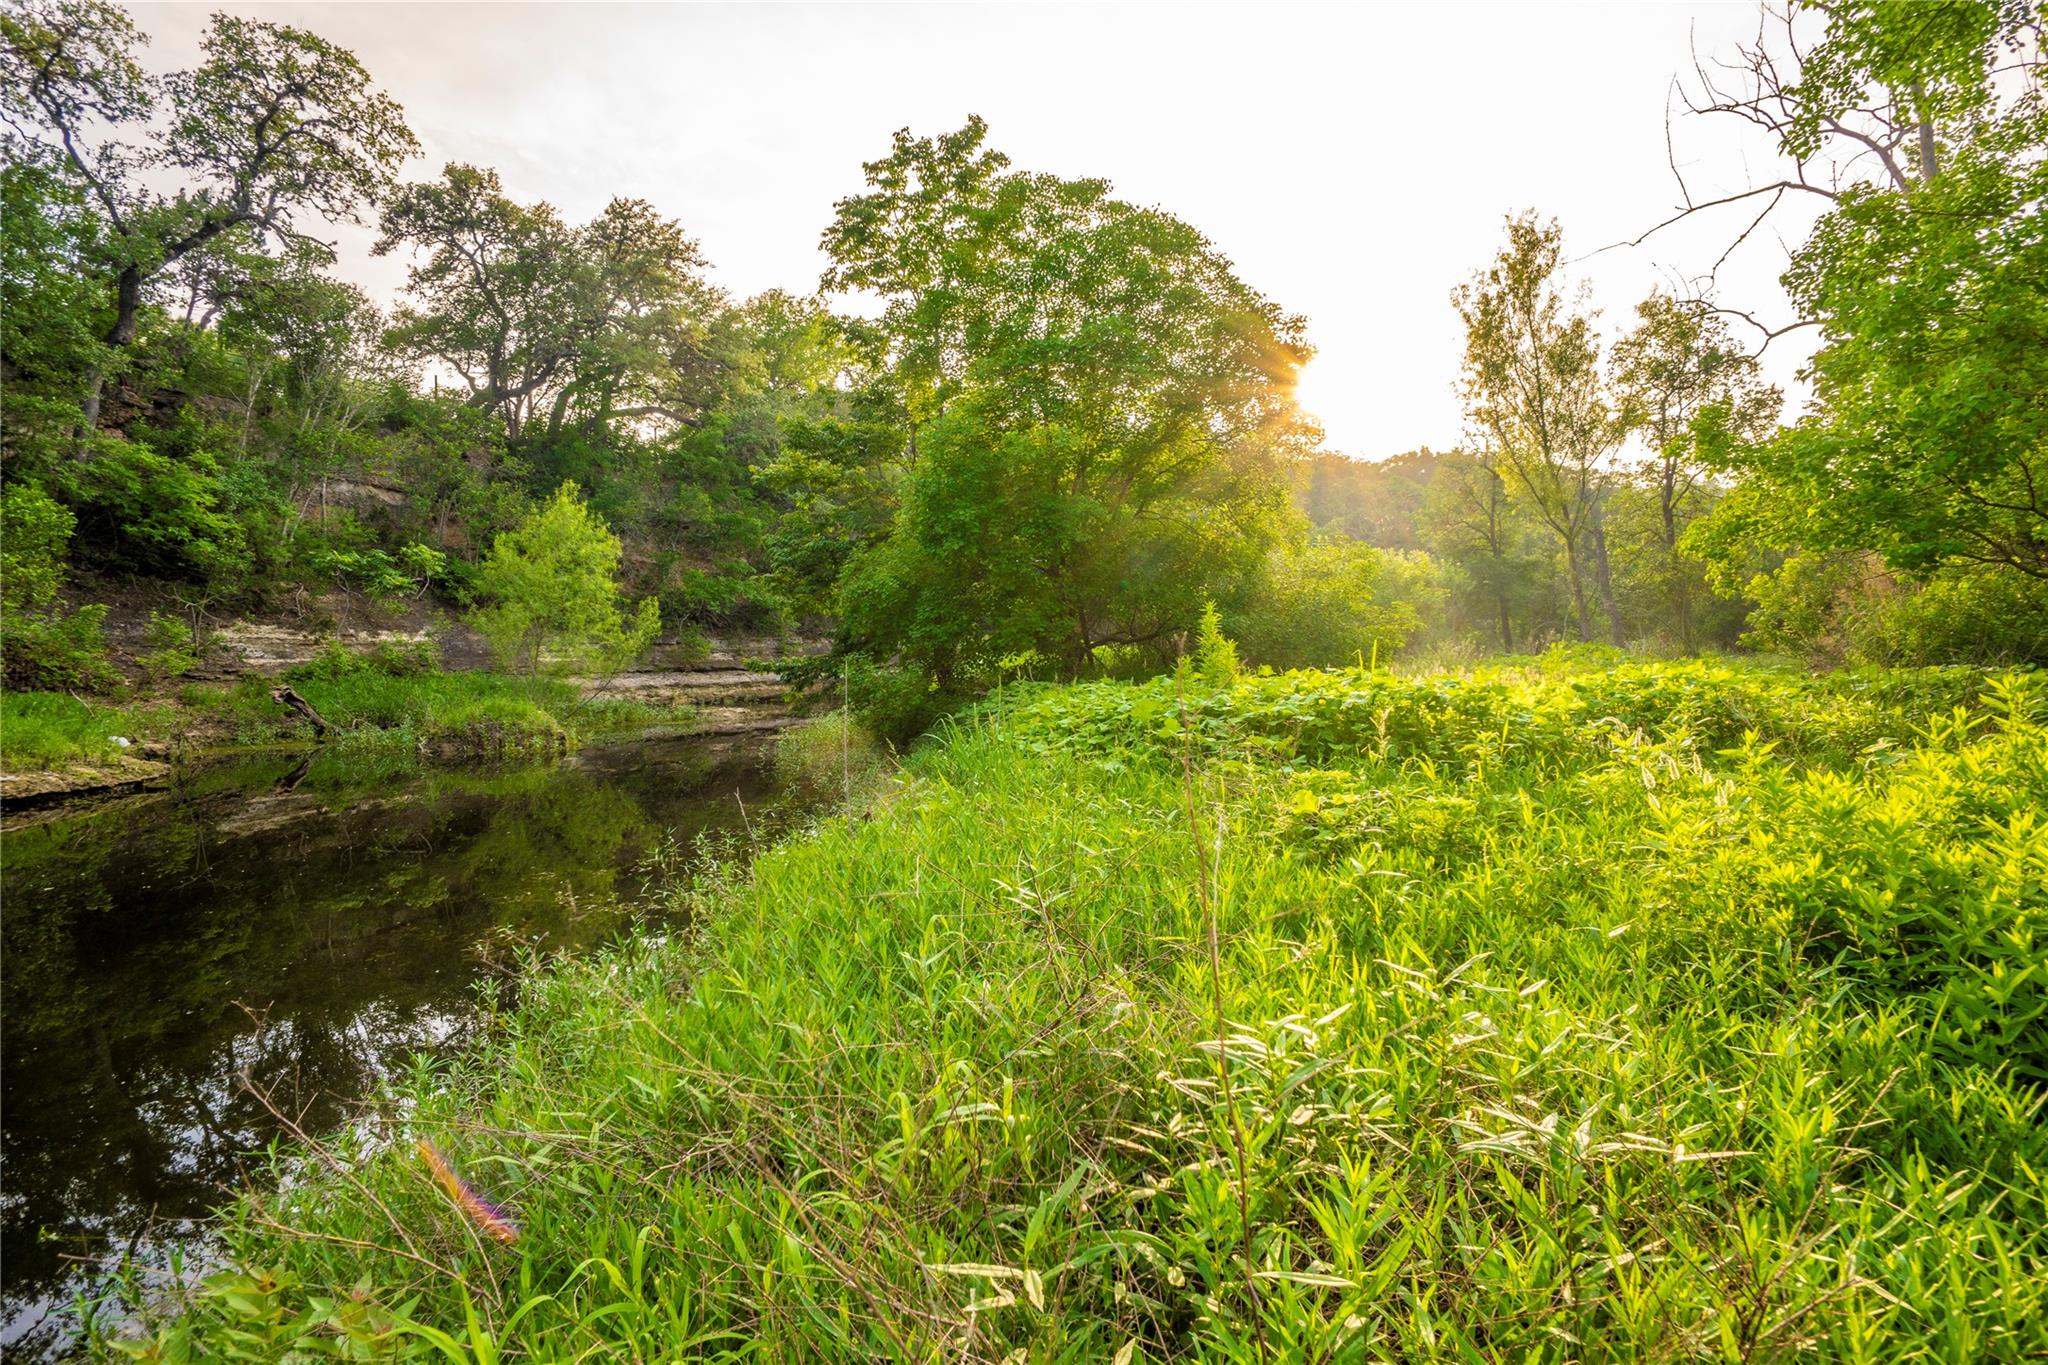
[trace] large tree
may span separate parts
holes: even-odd
[[[1557,223],[1526,213],[1508,220],[1508,241],[1492,264],[1453,294],[1467,332],[1463,372],[1466,413],[1482,445],[1520,489],[1558,541],[1565,556],[1577,630],[1582,641],[1592,637],[1585,579],[1591,574],[1603,600],[1614,644],[1624,640],[1608,577],[1600,506],[1611,471],[1610,460],[1624,433],[1607,399],[1597,336],[1582,293],[1568,294],[1562,278],[1562,233]]]
[[[1655,512],[1654,578],[1661,583],[1683,649],[1695,648],[1694,610],[1699,570],[1680,554],[1680,537],[1709,504],[1711,469],[1723,467],[1767,437],[1776,427],[1783,394],[1762,381],[1758,361],[1736,345],[1725,319],[1701,304],[1656,291],[1637,306],[1638,325],[1613,347],[1615,379],[1626,423],[1643,438],[1650,452],[1639,473]]]
[[[2048,11],[2038,0],[1944,0],[1913,4],[1831,0],[1767,10],[1757,41],[1703,72],[1691,106],[1704,115],[1739,118],[1762,131],[1781,168],[1753,186],[1709,200],[1687,196],[1680,217],[1739,203],[1769,211],[1788,195],[1814,200],[1824,212],[1784,277],[1798,317],[1764,324],[1766,336],[1797,326],[1818,327],[1821,341],[1810,368],[1816,400],[1800,423],[1740,462],[1770,495],[1744,504],[1762,511],[1780,546],[1844,552],[1874,550],[1893,568],[1916,574],[1969,565],[2048,580],[2048,290],[2048,237],[2041,206],[2048,193],[2048,105],[2043,98],[2042,34]]]
[[[90,264],[110,295],[105,344],[118,350],[132,345],[147,290],[170,267],[238,229],[260,244],[322,245],[306,231],[306,218],[353,221],[383,194],[399,164],[418,149],[397,103],[375,89],[354,55],[301,28],[216,14],[203,37],[201,65],[153,80],[134,57],[142,38],[124,12],[104,0],[25,0],[0,14],[0,73],[10,158],[47,165],[77,184],[107,224]],[[183,183],[173,195],[151,189],[150,175],[175,170]],[[99,374],[84,399],[88,428],[98,417]]]
[[[506,195],[496,171],[450,163],[439,180],[405,186],[386,207],[377,252],[413,251],[405,304],[395,314],[389,341],[404,355],[445,367],[459,377],[477,404],[500,415],[515,440],[539,420],[550,437],[575,424],[591,435],[630,421],[693,425],[702,421],[712,366],[704,347],[709,316],[722,302],[702,277],[703,260],[696,244],[643,200],[615,199],[590,224],[572,228],[549,204],[521,205]]]
[[[1192,627],[1205,600],[1247,592],[1286,510],[1279,466],[1301,454],[1311,434],[1293,403],[1294,375],[1308,354],[1299,323],[1244,284],[1206,238],[1171,215],[1115,200],[1104,182],[1007,171],[978,120],[941,139],[898,137],[891,156],[868,166],[869,192],[843,202],[825,242],[835,261],[826,285],[874,289],[886,298],[881,347],[915,435],[901,520],[889,542],[854,558],[842,597],[849,645],[882,656],[903,655],[945,685],[972,685],[1005,657],[1034,655],[1056,670],[1079,671],[1103,645],[1163,651],[1172,635]]]

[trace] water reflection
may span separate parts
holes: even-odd
[[[506,771],[422,772],[281,753],[190,773],[177,789],[51,820],[15,820],[0,839],[5,961],[0,1191],[4,1191],[0,1341],[13,1357],[61,1349],[64,1323],[48,1315],[112,1256],[174,1245],[239,1181],[247,1158],[278,1134],[278,1122],[238,1079],[248,1073],[308,1130],[333,1129],[380,1079],[420,1050],[444,1045],[470,1018],[474,985],[515,942],[577,948],[616,931],[643,889],[642,860],[659,839],[741,827],[741,802],[758,808],[774,794],[765,749],[760,743],[656,740],[583,754],[566,764]]]

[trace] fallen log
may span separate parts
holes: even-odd
[[[329,728],[328,724],[313,706],[290,686],[286,685],[272,689],[271,696],[275,701],[301,716],[311,724],[317,738],[324,738]]]

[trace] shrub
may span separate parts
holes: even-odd
[[[103,630],[107,607],[94,604],[67,613],[58,599],[64,572],[64,557],[75,523],[74,516],[36,485],[15,483],[0,491],[0,681],[10,690],[112,690],[121,680],[107,659]]]
[[[775,744],[775,766],[778,779],[791,790],[810,798],[831,797],[847,803],[876,789],[893,766],[882,746],[842,710],[809,720],[777,734]]]
[[[1261,588],[1227,624],[1249,662],[1278,669],[1346,665],[1360,659],[1391,659],[1421,627],[1420,605],[1433,604],[1443,595],[1432,561],[1425,554],[1405,557],[1338,536],[1272,552]]]
[[[0,604],[15,610],[46,608],[56,600],[63,581],[64,555],[75,525],[75,517],[37,485],[13,483],[0,490]]]
[[[964,704],[964,698],[942,692],[935,683],[916,670],[875,664],[863,658],[856,658],[847,663],[843,681],[847,703],[860,727],[899,752],[937,726],[941,720]]]
[[[105,557],[126,567],[210,581],[234,581],[247,572],[252,561],[244,527],[222,507],[221,463],[203,448],[176,459],[143,442],[101,437],[89,458],[66,467],[66,495],[81,513],[86,535]]]
[[[153,610],[144,636],[149,649],[137,656],[136,662],[151,681],[160,683],[191,671],[199,663],[201,645],[196,630],[180,617]]]
[[[22,690],[111,692],[121,685],[120,676],[108,660],[103,626],[108,607],[94,603],[68,613],[0,613],[0,674],[8,690]]]
[[[1802,552],[1790,556],[1775,570],[1752,579],[1748,591],[1757,600],[1743,641],[1758,648],[1794,654],[1820,665],[1923,665],[1950,662],[2048,662],[2048,584],[2005,567],[1946,568],[1921,579],[1892,573],[1873,555],[1847,552],[1820,554]]]
[[[645,651],[658,633],[661,615],[655,599],[643,600],[629,621],[617,583],[621,553],[618,539],[586,507],[571,484],[563,484],[552,500],[511,531],[497,538],[479,576],[479,585],[495,602],[475,620],[504,662],[532,674],[550,651],[571,667],[617,669]]]
[[[1240,671],[1240,663],[1236,645],[1224,635],[1218,610],[1212,601],[1204,605],[1199,624],[1193,663],[1193,674],[1210,687],[1228,687],[1236,682]]]

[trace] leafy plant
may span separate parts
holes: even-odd
[[[589,512],[572,485],[563,484],[553,499],[514,530],[498,537],[482,569],[478,585],[494,602],[475,619],[502,659],[531,674],[547,663],[616,669],[644,652],[660,629],[659,603],[644,599],[628,620],[618,585],[620,547],[617,538]]]
[[[356,1129],[315,1169],[229,1221],[226,1263],[264,1281],[269,1322],[308,1322],[341,1298],[391,1317],[377,1348],[534,1357],[704,1348],[819,1360],[1023,1354],[1050,1359],[1573,1358],[2021,1359],[2048,1348],[2048,1138],[2039,1124],[2048,743],[2037,680],[1962,670],[1836,675],[1698,664],[1590,670],[1560,658],[1468,679],[1347,672],[1258,677],[1176,698],[1171,682],[1020,688],[915,752],[884,796],[759,858],[749,875],[702,875],[672,892],[697,928],[535,974],[470,1051],[402,1081],[404,1129],[459,1154],[486,1197],[511,1203],[517,1241],[489,1243],[406,1146]],[[233,1350],[244,1312],[200,1295],[145,1340]],[[697,1154],[653,1176],[649,1152]]]
[[[0,675],[7,688],[16,690],[61,689],[110,690],[120,681],[106,657],[103,627],[108,607],[93,603],[68,612],[58,597],[64,576],[64,556],[76,521],[72,514],[35,484],[10,482],[0,493]]]
[[[136,661],[150,680],[161,683],[189,672],[200,662],[203,644],[196,629],[179,616],[153,610],[144,635],[148,650],[137,655]]]

